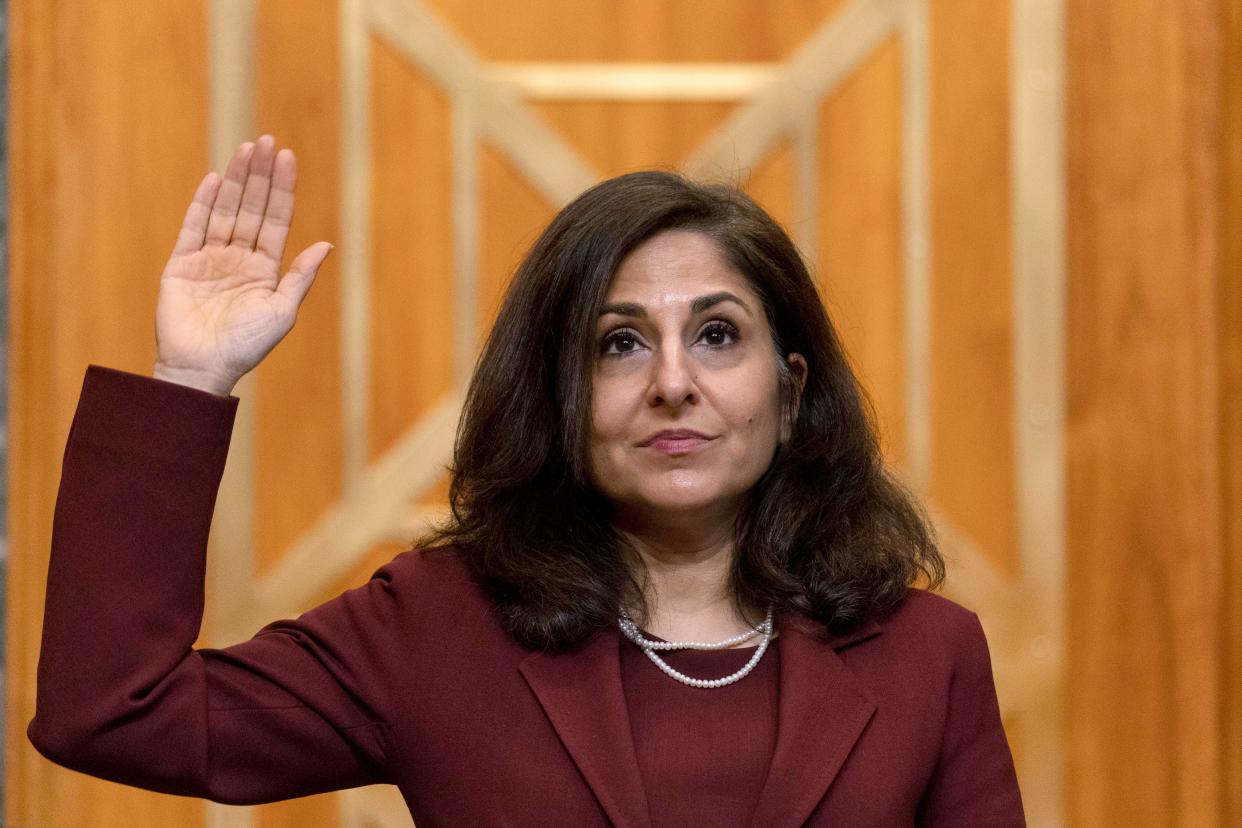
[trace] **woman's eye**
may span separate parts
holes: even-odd
[[[706,325],[700,336],[704,343],[712,347],[720,347],[732,344],[739,338],[739,333],[736,327],[729,323],[722,321],[716,321]]]
[[[605,355],[625,354],[633,351],[638,345],[636,334],[632,331],[623,329],[611,333],[606,336],[601,344],[601,353]]]

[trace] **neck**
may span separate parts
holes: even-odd
[[[618,529],[638,556],[647,609],[645,617],[635,616],[635,621],[650,633],[666,640],[722,640],[750,629],[763,620],[764,610],[752,608],[740,613],[729,586],[729,576],[735,552],[730,524],[715,523],[714,529],[686,526],[618,525]],[[754,646],[753,640],[741,646]]]

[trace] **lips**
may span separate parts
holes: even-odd
[[[639,447],[650,447],[662,452],[672,454],[679,454],[687,452],[709,442],[712,438],[697,431],[685,429],[678,429],[674,430],[662,430],[651,435],[640,443]]]

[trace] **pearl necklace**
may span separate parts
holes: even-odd
[[[669,676],[687,685],[700,688],[717,688],[736,682],[751,672],[765,652],[772,638],[773,626],[773,608],[769,606],[765,620],[752,630],[715,643],[695,642],[671,642],[649,639],[643,636],[627,612],[622,609],[618,621],[619,627],[626,636],[643,650],[656,666]],[[749,639],[760,634],[762,639],[755,652],[746,664],[733,674],[714,680],[698,679],[688,676],[672,667],[657,654],[657,650],[693,649],[700,650],[720,650]]]

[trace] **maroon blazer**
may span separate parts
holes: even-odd
[[[570,654],[528,652],[509,637],[453,547],[402,553],[366,583],[294,619],[272,622],[248,641],[222,649],[193,649],[202,617],[206,540],[237,401],[92,365],[70,433],[56,509],[32,742],[47,757],[72,769],[133,785],[231,803],[257,803],[372,783],[397,784],[420,828],[466,825],[651,825],[622,692],[618,647],[631,646],[611,627]],[[998,711],[986,642],[976,615],[939,596],[913,589],[894,615],[844,636],[826,638],[809,618],[787,612],[778,618],[781,669],[775,752],[752,823],[759,826],[1012,826],[1025,824],[1014,769]]]

